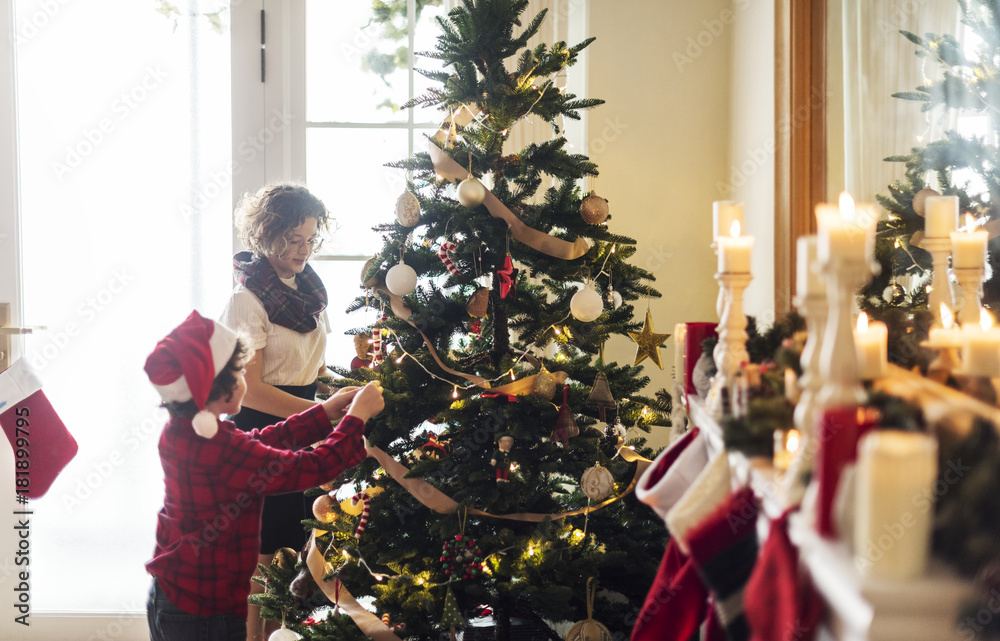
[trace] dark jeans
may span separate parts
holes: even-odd
[[[151,641],[245,641],[247,632],[245,618],[225,614],[205,616],[193,615],[182,611],[170,602],[154,577],[147,602],[147,616]]]

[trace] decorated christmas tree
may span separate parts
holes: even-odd
[[[562,639],[572,623],[589,618],[587,583],[599,584],[592,617],[617,636],[628,635],[652,581],[666,541],[663,523],[630,492],[652,454],[643,437],[652,425],[669,426],[670,396],[664,392],[643,396],[648,381],[638,363],[647,358],[661,366],[659,347],[666,335],[656,333],[648,306],[653,275],[629,263],[636,241],[611,231],[608,201],[579,187],[598,170],[586,156],[569,152],[561,122],[603,102],[575,97],[561,87],[567,69],[589,43],[527,46],[546,15],[523,16],[528,0],[466,0],[443,19],[436,49],[419,55],[441,60],[443,70],[424,73],[439,85],[407,106],[440,108],[445,123],[416,156],[391,164],[407,172],[408,186],[397,204],[397,222],[376,227],[385,244],[363,269],[363,293],[348,309],[378,320],[357,330],[358,360],[334,384],[358,385],[378,378],[383,386],[387,409],[366,427],[371,457],[346,477],[316,491],[314,542],[302,552],[289,551],[264,573],[268,593],[256,597],[266,618],[283,619],[289,628],[311,640],[385,635],[401,624],[400,637],[439,639],[467,625],[465,638],[509,639],[526,628],[534,638]],[[528,117],[552,124],[553,139],[511,150],[507,132]],[[637,343],[635,365],[604,361],[603,346],[614,335],[631,336]],[[355,606],[366,598],[375,615]],[[321,605],[341,616],[320,615]]]
[[[924,234],[926,197],[934,195],[958,196],[960,212],[971,214],[977,226],[992,230],[991,222],[1000,219],[1000,166],[997,143],[1000,132],[1000,67],[1000,5],[988,0],[959,0],[963,23],[967,26],[965,43],[948,34],[926,34],[922,36],[905,31],[900,32],[917,46],[916,55],[927,62],[927,76],[935,76],[913,90],[893,94],[897,98],[919,103],[921,111],[944,122],[955,122],[958,116],[985,116],[986,129],[975,133],[962,133],[956,128],[948,129],[942,138],[921,147],[914,147],[909,154],[890,156],[886,161],[905,163],[905,176],[888,187],[888,194],[878,196],[878,201],[888,212],[888,219],[880,222],[877,229],[876,254],[882,269],[863,291],[862,307],[877,316],[904,311],[928,309],[927,287],[931,278],[931,255],[921,246]],[[983,304],[994,308],[1000,298],[1000,280],[996,279],[998,254],[991,250],[983,291]]]

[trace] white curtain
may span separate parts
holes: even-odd
[[[937,73],[936,64],[915,56],[916,46],[898,32],[902,29],[921,35],[928,33],[958,35],[959,17],[958,4],[952,0],[905,0],[898,3],[866,0],[842,0],[843,33],[844,143],[845,188],[860,200],[873,201],[876,194],[887,192],[887,186],[904,174],[903,164],[883,162],[886,156],[909,153],[912,147],[925,145],[939,136],[947,127],[940,120],[940,110],[922,114],[919,103],[892,98],[892,93],[913,90],[924,82],[926,77]]]

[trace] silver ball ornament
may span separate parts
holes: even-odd
[[[399,296],[404,296],[414,291],[416,287],[417,277],[416,272],[409,266],[401,262],[389,270],[386,275],[386,285],[390,292]]]
[[[882,295],[884,300],[891,305],[897,306],[902,304],[905,299],[906,293],[903,287],[895,282],[891,282],[883,291]]]
[[[609,289],[606,293],[605,291],[604,299],[609,306],[613,309],[619,309],[623,303],[623,300],[621,294],[615,290]]]
[[[460,203],[464,206],[469,208],[473,208],[477,207],[483,203],[485,199],[487,191],[485,187],[479,180],[474,177],[469,177],[461,182],[458,186],[457,191],[457,196]]]
[[[588,285],[573,295],[570,304],[570,311],[574,318],[583,322],[591,322],[597,319],[603,311],[604,303],[599,293],[594,289],[592,285]]]

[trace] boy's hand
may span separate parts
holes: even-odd
[[[356,386],[339,388],[335,393],[325,400],[322,404],[331,422],[339,420],[345,416],[347,409],[354,397],[361,388]]]
[[[355,416],[365,421],[378,414],[384,407],[384,403],[381,385],[377,380],[369,383],[357,391],[347,412],[347,415]]]

